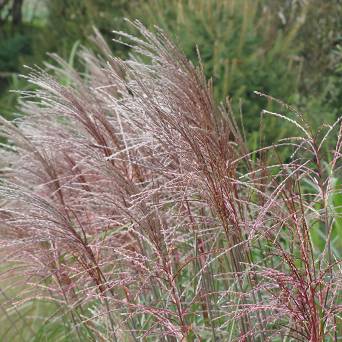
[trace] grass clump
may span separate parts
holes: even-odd
[[[38,89],[22,92],[22,118],[12,122],[1,119],[1,133],[9,141],[2,156],[4,168],[0,194],[3,201],[0,209],[1,225],[0,244],[4,263],[18,266],[2,273],[4,280],[17,273],[19,288],[24,278],[30,280],[19,298],[7,301],[1,305],[15,317],[25,303],[41,298],[58,306],[53,315],[56,320],[67,320],[70,340],[127,341],[337,341],[341,331],[341,303],[338,296],[341,289],[340,249],[341,219],[341,160],[342,128],[341,119],[315,133],[296,109],[261,93],[257,94],[273,102],[278,111],[263,110],[263,116],[271,116],[291,124],[294,135],[268,146],[261,141],[256,151],[250,151],[234,119],[230,104],[216,106],[212,83],[206,81],[202,66],[195,68],[161,30],[154,34],[136,21],[133,26],[140,31],[140,38],[121,32],[116,33],[121,42],[131,47],[135,57],[123,60],[111,56],[110,50],[97,31],[94,40],[103,53],[98,55],[86,49],[79,50],[84,72],[79,72],[58,57],[53,56],[59,67],[50,65],[50,70],[32,69],[27,79]],[[291,158],[281,159],[283,149],[291,150]]]

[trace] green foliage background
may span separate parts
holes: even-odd
[[[111,42],[113,37],[112,30],[132,30],[123,18],[138,19],[151,29],[155,24],[167,32],[194,63],[198,62],[197,47],[204,65],[207,76],[213,80],[216,99],[223,102],[226,96],[232,98],[234,108],[238,113],[241,106],[245,128],[251,143],[258,137],[260,111],[270,105],[252,92],[257,90],[297,106],[304,112],[309,120],[317,125],[334,120],[340,111],[341,103],[340,79],[341,73],[341,22],[342,6],[339,0],[323,2],[318,0],[303,1],[261,0],[55,0],[46,1],[22,0],[22,19],[20,23],[13,23],[10,10],[16,0],[11,0],[1,9],[0,44],[0,112],[9,117],[15,110],[17,96],[7,91],[11,89],[27,87],[15,74],[24,72],[23,65],[41,64],[47,59],[46,52],[55,52],[69,60],[72,49],[82,44],[88,45],[93,25],[98,28],[110,44],[114,53],[122,57],[129,53],[127,48]],[[286,127],[278,127],[270,120],[267,138],[270,142],[286,134]]]

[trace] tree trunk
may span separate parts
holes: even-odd
[[[22,20],[22,10],[23,0],[15,0],[13,1],[12,10],[12,20],[13,26],[16,26],[21,24]]]

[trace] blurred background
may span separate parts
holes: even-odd
[[[89,39],[93,25],[97,27],[109,43],[115,55],[126,58],[129,54],[129,49],[111,41],[114,36],[112,30],[132,31],[124,18],[138,19],[151,29],[156,25],[165,30],[190,60],[197,64],[196,44],[198,46],[207,76],[212,78],[217,102],[223,101],[227,96],[232,98],[233,107],[238,114],[241,109],[247,138],[251,145],[256,144],[258,139],[260,110],[273,105],[252,92],[258,90],[299,108],[310,123],[315,126],[334,121],[341,112],[342,98],[342,4],[339,0],[129,0],[0,0],[0,114],[10,119],[17,110],[17,94],[15,90],[28,89],[29,85],[17,74],[26,73],[24,65],[42,65],[48,59],[47,52],[56,52],[71,64],[77,64],[77,53],[81,45],[90,45]],[[268,120],[265,137],[270,141],[285,136],[287,129],[286,125],[279,126],[279,120]]]

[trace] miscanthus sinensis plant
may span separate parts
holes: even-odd
[[[50,65],[47,70],[33,68],[27,78],[37,89],[22,92],[22,116],[10,123],[1,118],[1,133],[7,140],[1,153],[2,160],[0,241],[2,264],[11,266],[1,273],[3,281],[12,288],[17,285],[22,290],[2,305],[9,316],[18,313],[29,301],[42,300],[56,303],[58,310],[48,319],[66,320],[71,328],[65,339],[87,341],[337,341],[341,336],[341,302],[339,298],[341,287],[341,160],[342,129],[341,120],[314,133],[295,109],[279,102],[280,113],[264,111],[263,116],[272,115],[293,124],[294,137],[283,140],[271,146],[262,146],[256,151],[249,151],[227,103],[218,107],[214,102],[212,84],[205,79],[201,67],[195,68],[162,32],[152,33],[135,21],[142,39],[116,31],[121,41],[131,46],[134,57],[125,61],[111,56],[111,51],[97,32],[95,41],[103,52],[98,55],[85,49],[80,52],[81,73],[56,56],[54,66]],[[281,160],[283,147],[291,151],[289,159]]]

